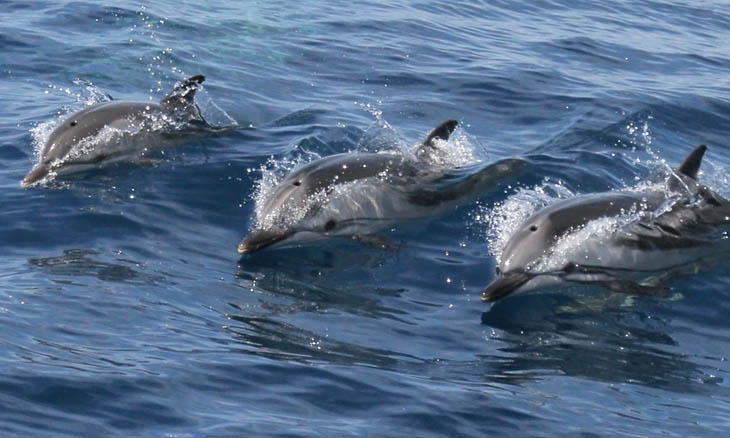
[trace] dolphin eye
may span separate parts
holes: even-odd
[[[72,127],[77,125],[78,122],[75,120],[74,120],[70,122],[70,126],[72,126]]]
[[[530,226],[529,230],[533,232],[537,231],[538,229],[539,228],[535,225],[531,225],[533,226]]]
[[[334,228],[336,224],[334,220],[330,220],[325,224],[324,229],[325,231],[329,231],[333,229]]]
[[[299,186],[301,185],[301,181],[294,181],[293,184],[295,186]]]

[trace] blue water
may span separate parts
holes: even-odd
[[[479,302],[480,290],[494,278],[494,221],[483,218],[513,198],[547,189],[575,194],[626,187],[651,177],[662,160],[675,166],[693,145],[708,144],[704,181],[727,196],[730,164],[730,15],[724,2],[626,1],[459,2],[407,0],[390,5],[379,2],[259,2],[164,0],[152,2],[0,1],[0,244],[0,433],[4,436],[612,436],[726,436],[730,426],[730,285],[727,262],[698,274],[672,278],[667,296],[626,299],[602,291],[569,289],[513,297],[493,305]],[[533,163],[518,180],[434,220],[399,225],[388,237],[402,244],[399,252],[386,252],[337,240],[239,257],[235,248],[251,224],[256,183],[272,165],[309,154],[324,155],[370,146],[374,127],[388,125],[391,137],[412,145],[446,118],[457,118],[472,147],[487,153],[487,160],[525,154]],[[108,94],[117,99],[160,99],[180,78],[205,73],[205,94],[242,127],[234,132],[201,138],[168,152],[156,166],[117,165],[69,178],[63,183],[23,190],[18,183],[37,160],[35,129],[83,107],[90,97]]]

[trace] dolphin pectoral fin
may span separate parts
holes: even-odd
[[[626,279],[618,278],[613,275],[607,270],[591,266],[580,265],[576,263],[568,263],[563,269],[562,279],[569,282],[581,284],[602,286],[612,291],[625,294],[644,295],[659,295],[670,291],[670,288],[660,286],[644,285],[632,280]],[[588,274],[594,276],[599,276],[603,279],[581,279],[579,275]]]
[[[38,182],[49,175],[50,169],[48,164],[39,164],[32,169],[24,178],[21,183],[21,186],[25,188],[29,187]]]
[[[292,235],[290,231],[274,229],[270,230],[258,229],[253,231],[246,237],[242,240],[237,249],[239,254],[249,254],[260,250],[282,241]]]
[[[487,302],[494,301],[507,296],[514,292],[532,278],[531,276],[523,272],[510,272],[512,273],[500,274],[490,285],[486,287],[481,296],[481,300]]]
[[[458,125],[458,121],[451,119],[444,122],[431,131],[431,132],[423,142],[423,145],[429,146],[433,146],[433,140],[436,139],[444,140],[448,140],[451,134],[455,130]]]
[[[619,279],[615,280],[603,281],[595,283],[605,287],[613,291],[627,294],[644,295],[660,295],[668,292],[672,289],[666,287],[643,285],[630,280],[622,280]]]
[[[155,159],[148,158],[144,159],[138,159],[133,161],[134,164],[141,166],[156,166],[164,162],[164,160],[160,159]]]
[[[389,240],[384,237],[374,234],[365,234],[363,235],[353,235],[352,239],[364,245],[378,249],[390,252],[396,252],[400,250],[400,245],[397,244]]]
[[[616,277],[611,271],[601,267],[581,265],[573,262],[566,264],[559,276],[565,281],[578,284],[601,286],[611,291],[625,294],[644,295],[658,295],[671,291],[667,287],[644,285],[632,280],[623,278]]]

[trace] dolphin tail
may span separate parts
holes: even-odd
[[[171,92],[161,100],[160,104],[168,110],[171,111],[183,110],[189,108],[193,103],[195,92],[200,88],[200,84],[205,81],[205,76],[201,75],[195,75],[176,84]]]
[[[48,164],[39,164],[30,171],[21,182],[21,186],[26,188],[31,186],[46,177],[49,173],[50,169]]]
[[[686,158],[677,170],[678,172],[691,178],[696,180],[697,174],[701,165],[702,159],[707,149],[706,145],[700,145],[695,148]]]

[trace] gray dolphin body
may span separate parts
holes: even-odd
[[[635,279],[670,271],[699,262],[717,253],[719,241],[723,240],[723,232],[730,224],[730,202],[698,182],[696,178],[706,147],[702,145],[693,150],[678,169],[668,179],[668,188],[643,191],[622,191],[583,195],[556,202],[529,217],[509,239],[502,252],[497,268],[497,277],[482,293],[482,301],[493,301],[514,293],[553,287],[568,282],[599,285],[617,291],[632,293],[654,293],[666,289],[640,283]],[[575,236],[583,229],[590,233],[561,249],[559,241],[567,236]],[[589,223],[605,218],[622,218],[627,220],[603,224],[592,230],[585,228]]]
[[[198,120],[203,121],[193,99],[195,93],[205,78],[201,75],[196,75],[176,84],[173,91],[158,102],[110,101],[97,103],[71,115],[55,128],[45,143],[40,155],[40,161],[21,182],[21,186],[28,187],[42,180],[51,174],[56,175],[80,171],[110,162],[139,158],[141,153],[170,144],[175,135],[173,127],[175,123],[184,123]]]
[[[383,244],[372,234],[399,221],[430,217],[485,190],[495,188],[500,181],[517,173],[525,163],[520,160],[509,159],[494,163],[473,174],[460,175],[452,169],[444,169],[430,163],[426,157],[438,153],[436,140],[447,140],[457,125],[457,121],[449,120],[433,130],[423,143],[416,148],[412,157],[391,153],[342,153],[315,160],[295,170],[276,186],[257,208],[256,226],[238,247],[239,254],[251,253],[267,247],[299,243],[337,236],[353,237],[365,243]]]

